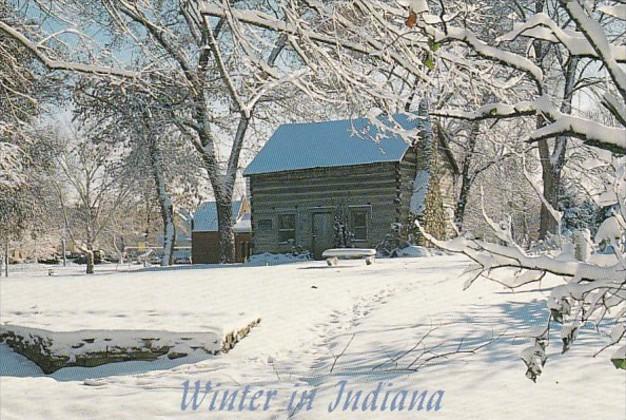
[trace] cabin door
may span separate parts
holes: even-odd
[[[331,213],[313,213],[312,224],[312,234],[313,246],[312,246],[315,259],[322,259],[322,252],[333,247],[334,239],[332,217]]]

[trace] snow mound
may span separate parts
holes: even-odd
[[[412,245],[403,248],[399,248],[394,251],[393,255],[397,257],[428,257],[432,255],[431,251],[426,248],[419,246]]]
[[[250,259],[246,263],[246,265],[251,266],[268,266],[300,262],[311,261],[311,254],[307,252],[303,253],[295,254],[276,254],[265,252],[266,253],[256,254],[250,257]]]
[[[620,214],[609,217],[599,227],[595,237],[595,243],[598,244],[605,241],[610,243],[615,240],[618,241],[622,237],[623,233],[626,228],[626,223],[623,219]]]

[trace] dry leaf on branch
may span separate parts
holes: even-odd
[[[410,28],[414,28],[416,26],[417,20],[417,14],[412,10],[411,10],[407,19],[405,23],[406,23],[406,26]]]

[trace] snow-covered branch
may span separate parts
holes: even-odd
[[[474,121],[478,120],[515,118],[539,115],[545,117],[548,121],[547,125],[537,129],[529,135],[529,141],[533,141],[560,136],[568,136],[577,138],[589,145],[619,154],[626,154],[626,128],[610,127],[592,120],[565,114],[561,112],[551,104],[550,98],[543,96],[534,101],[525,101],[512,105],[501,103],[492,103],[472,111],[448,110],[434,111],[432,115],[443,117]]]
[[[42,47],[41,42],[35,43],[22,33],[4,21],[0,20],[0,31],[19,42],[25,48],[32,53],[34,57],[46,67],[51,70],[61,70],[87,74],[116,76],[127,78],[135,78],[140,76],[138,72],[126,70],[115,67],[104,66],[96,64],[89,64],[72,61],[62,60],[51,57],[46,49]]]
[[[21,175],[22,170],[21,155],[20,149],[15,145],[0,141],[0,189],[4,188],[9,190],[15,188],[24,181]]]
[[[531,76],[539,86],[543,82],[544,74],[541,68],[527,58],[512,52],[496,47],[491,46],[477,37],[473,32],[465,28],[457,27],[445,23],[445,31],[438,30],[433,24],[444,24],[444,22],[439,16],[429,15],[425,15],[423,22],[418,24],[418,27],[434,38],[435,41],[440,43],[453,42],[459,42],[468,46],[480,56],[487,59],[521,71]]]
[[[348,41],[312,31],[302,31],[301,28],[291,23],[286,22],[266,13],[260,11],[252,10],[227,9],[224,7],[205,1],[199,7],[200,12],[205,15],[215,17],[225,18],[231,15],[233,19],[243,23],[285,34],[294,36],[303,35],[315,41],[333,46],[339,45],[352,51],[367,54],[373,54],[375,50],[363,44]]]
[[[581,32],[568,30],[561,28],[557,23],[544,13],[540,13],[530,17],[526,22],[516,25],[515,29],[501,36],[497,40],[498,43],[513,41],[522,36],[534,39],[547,41],[551,43],[560,43],[569,51],[572,56],[596,59],[604,59],[597,52],[593,46]],[[613,56],[617,62],[626,63],[626,46],[607,43],[609,54]]]
[[[603,63],[621,95],[626,103],[626,72],[617,61],[623,60],[624,50],[615,51],[607,38],[602,25],[587,14],[582,5],[575,0],[561,0],[561,4],[567,11],[569,15]]]

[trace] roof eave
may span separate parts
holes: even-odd
[[[256,175],[260,175],[275,174],[291,172],[321,169],[341,168],[348,167],[360,166],[373,165],[385,163],[398,163],[402,161],[405,157],[410,147],[406,147],[408,148],[402,153],[401,157],[387,160],[381,160],[373,162],[367,162],[357,163],[345,165],[334,165],[318,166],[302,168],[290,169],[278,170],[274,171],[252,172],[244,172],[243,175],[244,177],[248,177]]]

